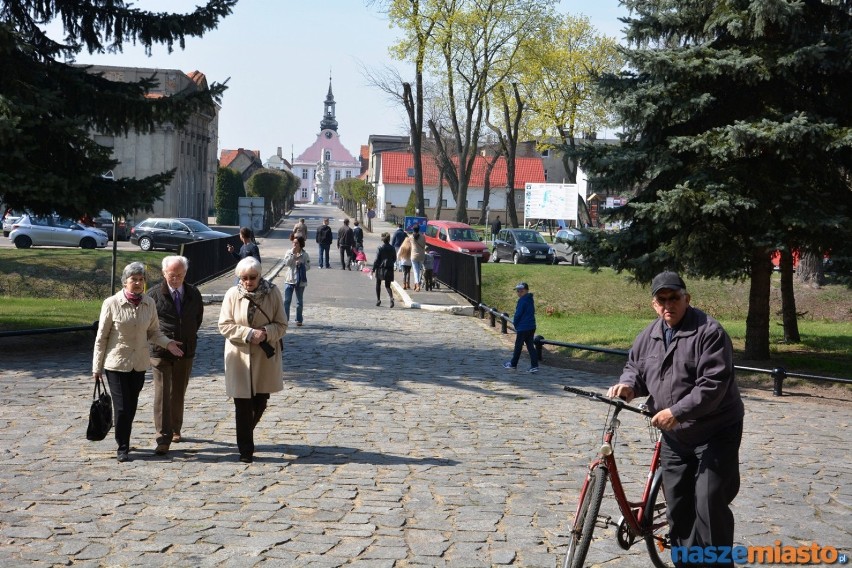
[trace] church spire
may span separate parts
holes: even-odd
[[[337,131],[338,123],[335,117],[335,104],[332,88],[332,78],[330,72],[329,81],[329,86],[327,95],[324,104],[324,113],[323,118],[320,124],[321,130],[330,130]]]

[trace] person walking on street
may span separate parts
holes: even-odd
[[[296,296],[296,325],[300,328],[303,324],[303,296],[307,281],[307,272],[310,268],[310,259],[308,253],[304,249],[304,238],[300,236],[294,239],[292,249],[286,253],[283,260],[285,268],[284,279],[285,284],[284,293],[284,309],[288,325],[290,320],[290,307],[294,291]]]
[[[397,258],[399,265],[402,269],[403,273],[403,289],[407,290],[411,288],[410,283],[410,276],[412,264],[411,261],[411,242],[407,237],[403,242],[397,254]]]
[[[290,240],[295,240],[295,238],[300,236],[304,239],[306,239],[308,233],[304,218],[300,218],[297,224],[296,223],[292,232],[291,231]]]
[[[534,373],[539,372],[537,352],[534,343],[536,327],[535,308],[533,294],[529,292],[529,285],[525,282],[521,282],[514,287],[518,295],[518,299],[513,320],[513,326],[515,330],[516,336],[512,359],[504,363],[504,369],[516,370],[524,346],[526,346],[530,359],[530,367],[527,372]]]
[[[498,215],[494,221],[491,226],[491,239],[492,241],[496,240],[496,237],[502,228],[502,224]]]
[[[672,547],[729,547],[733,546],[735,521],[729,506],[739,491],[740,481],[738,454],[742,436],[744,408],[735,377],[731,339],[718,321],[690,305],[691,297],[682,278],[676,272],[661,272],[652,281],[652,306],[659,317],[641,332],[634,342],[618,384],[609,388],[607,395],[631,401],[635,396],[648,396],[646,404],[653,413],[652,424],[662,431],[661,467]],[[674,562],[678,568],[690,566],[686,559]],[[713,565],[734,567],[732,561]]]
[[[125,267],[121,276],[123,289],[103,301],[93,351],[92,370],[95,381],[106,377],[113,403],[115,435],[118,462],[132,461],[129,456],[132,425],[138,406],[139,395],[144,385],[145,372],[150,365],[148,342],[153,342],[177,358],[184,355],[179,343],[165,335],[161,330],[154,300],[144,294],[146,279],[145,265],[140,262],[132,262]]]
[[[168,256],[162,259],[163,282],[152,287],[146,294],[155,302],[161,332],[180,343],[184,354],[179,358],[156,344],[151,344],[150,359],[152,369],[154,392],[154,426],[156,437],[156,454],[163,455],[167,453],[172,442],[181,442],[184,413],[184,402],[197,345],[197,334],[203,319],[204,308],[201,294],[197,288],[185,282],[189,260],[182,256]]]
[[[391,243],[397,252],[398,253],[402,243],[406,240],[407,236],[402,224],[398,224],[397,228],[393,235]]]
[[[413,290],[416,291],[421,291],[421,278],[423,270],[423,265],[425,258],[425,252],[426,246],[425,237],[421,234],[419,225],[415,225],[412,234],[408,239],[411,243],[411,262],[414,275],[415,284]]]
[[[343,226],[339,229],[338,234],[337,246],[340,254],[341,268],[345,270],[347,269],[351,270],[351,265],[354,260],[354,255],[353,248],[355,244],[354,234],[352,229],[349,225],[350,221],[347,217],[343,222]]]
[[[378,247],[372,269],[376,284],[377,307],[381,305],[381,286],[383,282],[388,294],[390,303],[390,308],[394,308],[394,299],[391,287],[394,277],[394,265],[396,261],[396,252],[394,248],[390,243],[390,234],[386,232],[382,232],[381,239],[383,244]]]
[[[329,226],[330,218],[325,218],[322,225],[317,229],[316,236],[316,241],[319,246],[319,268],[330,269],[330,260],[329,255],[330,251],[330,247],[333,241],[333,235],[331,227]]]
[[[238,252],[233,245],[229,244],[226,247],[227,251],[236,259],[241,260],[249,256],[256,258],[261,263],[261,259],[258,246],[254,241],[252,230],[247,227],[242,227],[239,232],[239,237],[242,245]]]
[[[282,339],[287,330],[282,295],[275,285],[262,278],[261,264],[251,256],[239,261],[235,268],[238,284],[227,291],[222,303],[218,324],[219,333],[225,338],[224,363],[226,395],[234,399],[237,444],[241,463],[252,463],[255,449],[253,433],[265,410],[271,393],[283,390],[282,363]]]
[[[363,246],[364,236],[363,230],[360,225],[358,220],[354,221],[353,235],[355,242],[355,250],[363,250]]]

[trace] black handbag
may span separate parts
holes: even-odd
[[[101,379],[97,378],[95,382],[95,386],[93,394],[94,399],[91,405],[90,410],[89,421],[87,429],[86,438],[92,441],[98,441],[102,440],[106,437],[113,425],[111,397],[106,391]]]

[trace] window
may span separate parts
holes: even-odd
[[[335,181],[339,181],[341,178],[341,171],[339,170],[335,170]]]
[[[325,160],[327,161],[331,160],[331,155],[329,150],[326,150],[324,154],[325,154]]]
[[[448,206],[448,202],[447,199],[443,199],[442,198],[441,203],[442,208],[446,208]]]
[[[352,172],[350,170],[346,170],[345,175],[345,176],[347,179],[352,177]]]
[[[307,168],[303,168],[301,174],[302,174],[302,178],[303,180],[307,180],[308,178],[308,170]]]
[[[478,200],[480,201],[477,201],[477,209],[481,210],[483,205],[483,201],[482,200]]]
[[[302,188],[301,194],[302,200],[307,199],[308,195],[307,194],[307,188]]]
[[[428,207],[427,208],[431,206],[431,203],[429,198],[424,198],[424,207]]]
[[[549,149],[548,149],[541,151],[541,156],[544,157],[548,157],[549,155]]]

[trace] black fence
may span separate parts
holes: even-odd
[[[238,251],[242,244],[238,235],[194,242],[182,245],[180,254],[189,260],[189,266],[186,277],[186,281],[194,285],[198,285],[218,277],[233,269],[238,261],[232,254],[227,251],[227,245],[231,243]]]
[[[430,252],[435,253],[437,266],[434,276],[441,283],[463,296],[474,305],[478,305],[481,300],[481,257],[476,257],[472,255],[441,248],[428,247]]]
[[[787,378],[794,378],[818,382],[831,382],[845,384],[852,384],[852,379],[830,377],[790,372],[781,366],[771,369],[756,368],[734,365],[735,370],[768,375],[773,378],[773,395],[778,396],[783,396],[783,381]],[[539,335],[533,338],[539,360],[543,359],[544,351],[543,347],[546,345],[597,352],[627,357],[629,353],[627,350],[615,349],[564,342],[547,340],[543,336]],[[501,332],[506,334],[511,326],[511,316],[494,308],[478,303],[476,309],[482,320],[489,313],[491,327],[495,327],[500,320]]]

